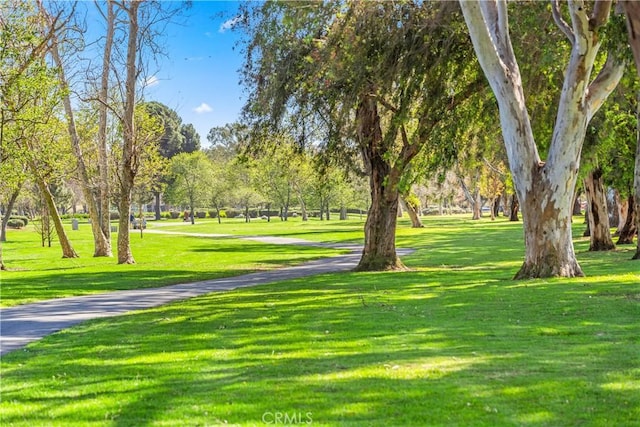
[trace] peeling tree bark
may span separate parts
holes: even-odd
[[[605,191],[602,181],[602,171],[598,168],[589,173],[584,182],[585,189],[587,196],[587,208],[589,213],[588,217],[590,234],[590,251],[606,251],[615,249],[610,230]]]
[[[558,3],[552,2],[556,22],[569,39],[572,48],[558,107],[558,112],[546,163],[540,158],[534,138],[525,101],[520,72],[510,41],[506,0],[461,0],[460,3],[477,56],[498,102],[502,130],[510,168],[522,210],[525,239],[525,260],[515,279],[557,276],[569,277],[584,276],[574,252],[571,229],[572,202],[581,152],[587,124],[620,80],[625,65],[609,57],[597,77],[590,83],[594,64],[600,45],[597,30],[608,15],[611,1],[598,1],[592,17],[586,15],[582,2],[573,0],[568,3],[571,25],[563,21],[557,12]]]
[[[639,215],[635,208],[635,197],[632,195],[630,195],[627,201],[627,214],[624,222],[619,229],[619,238],[617,242],[618,245],[623,244],[633,244],[634,237],[638,231],[636,224],[637,222],[636,217]]]

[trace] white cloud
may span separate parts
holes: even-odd
[[[219,27],[219,32],[222,33],[226,32],[226,31],[231,29],[241,20],[240,16],[236,16],[236,17],[229,19],[221,24],[220,29]]]
[[[159,80],[156,76],[152,76],[148,78],[147,78],[144,83],[144,87],[152,87],[157,85],[161,83],[160,82]]]
[[[213,111],[212,107],[207,104],[203,102],[199,106],[194,108],[193,111],[194,111],[199,114],[201,114],[211,112]]]

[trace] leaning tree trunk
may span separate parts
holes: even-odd
[[[100,224],[98,204],[95,199],[81,144],[80,138],[75,123],[75,118],[69,93],[69,87],[59,50],[58,40],[52,28],[52,35],[50,51],[57,66],[59,80],[64,94],[62,98],[64,110],[67,120],[67,126],[72,148],[76,159],[77,170],[79,175],[79,181],[91,221],[91,225],[94,241],[94,257],[108,257],[112,256],[111,242],[103,232]],[[43,13],[49,21],[51,27],[54,25],[51,17],[43,10]]]
[[[58,213],[54,199],[46,183],[36,175],[35,177],[38,187],[42,193],[56,230],[63,254],[62,258],[78,258],[78,255],[73,248],[64,229],[59,213]]]
[[[371,203],[365,225],[365,241],[362,256],[355,271],[371,271],[403,269],[403,265],[396,253],[395,238],[399,195],[397,184],[389,179],[392,169],[388,161],[384,157],[382,152],[382,131],[376,101],[366,95],[357,109],[356,118],[358,125],[358,135],[365,166],[369,176],[371,195]]]
[[[601,169],[597,168],[590,172],[584,181],[585,192],[587,196],[588,216],[590,235],[590,251],[606,251],[616,249],[612,240],[607,207],[606,196],[602,180],[602,173]]]
[[[630,195],[627,202],[628,205],[626,219],[624,224],[619,230],[619,238],[616,244],[633,244],[633,240],[635,235],[638,231],[636,227],[636,217],[639,215],[635,208],[634,196]]]
[[[546,162],[540,158],[533,134],[525,99],[521,76],[509,36],[507,0],[487,1],[460,0],[460,4],[478,59],[498,102],[502,132],[510,168],[522,208],[525,239],[525,260],[515,279],[560,276],[565,277],[584,276],[574,253],[571,228],[573,194],[587,125],[621,78],[625,64],[610,55],[596,78],[592,80],[591,75],[601,43],[599,30],[608,20],[611,2],[599,1],[592,10],[592,15],[587,14],[579,2],[569,2],[570,25],[563,19],[556,3],[552,3],[554,19],[571,44],[571,52],[558,105],[556,120]]]
[[[6,242],[6,232],[8,223],[10,219],[12,210],[16,200],[19,195],[21,184],[11,195],[6,207],[5,214],[2,219],[1,225],[0,238],[0,242]]]
[[[424,226],[420,218],[416,209],[412,204],[405,201],[404,198],[400,197],[400,202],[404,207],[408,214],[412,223],[412,228],[423,228]]]

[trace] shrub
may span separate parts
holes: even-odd
[[[220,210],[220,218],[227,218],[227,215],[226,210]]]
[[[113,211],[115,212],[110,212],[110,220],[118,220],[120,219],[120,215],[119,212],[117,212]]]
[[[197,211],[195,214],[197,218],[203,219],[201,218],[206,218],[206,212],[202,211]]]
[[[22,228],[26,225],[24,221],[20,218],[10,218],[7,224],[9,228],[21,229]]]
[[[179,213],[181,212],[172,211],[170,212],[170,216],[172,219],[176,219],[179,218],[181,214]]]
[[[217,218],[217,212],[214,210],[209,210],[208,213],[209,217],[212,218]]]
[[[25,226],[28,225],[29,221],[29,219],[27,216],[19,215],[11,215],[10,217],[10,221],[13,219],[22,221],[23,225],[21,226]],[[20,228],[22,227],[17,227]]]

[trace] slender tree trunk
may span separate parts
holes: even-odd
[[[620,236],[620,230],[624,225],[627,220],[627,216],[629,213],[629,207],[630,205],[627,200],[622,201],[619,196],[619,192],[616,191],[617,198],[616,203],[618,219],[617,229],[613,236]]]
[[[192,193],[189,198],[190,210],[190,221],[193,226],[195,223],[195,217],[194,206],[195,202],[194,201],[194,197]]]
[[[6,210],[4,215],[2,219],[0,235],[0,242],[6,242],[6,233],[8,222],[10,219],[12,210],[19,195],[22,183],[11,195],[7,204]]]
[[[634,196],[630,195],[627,202],[628,207],[625,222],[619,230],[619,238],[616,244],[633,244],[634,237],[638,231],[636,227],[636,217],[638,216],[638,212],[635,209],[635,205]]]
[[[132,192],[136,172],[135,165],[136,160],[134,151],[135,135],[135,124],[134,117],[135,105],[136,65],[138,28],[138,10],[140,3],[132,0],[128,5],[127,13],[129,18],[129,26],[127,50],[127,58],[125,92],[125,108],[122,122],[124,137],[121,163],[120,168],[121,188],[119,205],[120,215],[118,235],[118,264],[134,264],[135,260],[131,251],[129,229],[129,217],[131,208]]]
[[[159,191],[155,191],[154,194],[154,202],[155,220],[157,221],[161,220],[162,217],[161,212],[161,194]]]
[[[98,188],[99,192],[99,198],[100,226],[107,240],[111,242],[111,218],[110,211],[111,207],[110,198],[109,170],[107,145],[108,103],[109,76],[111,68],[111,57],[115,28],[115,18],[114,5],[112,0],[106,0],[107,12],[105,47],[104,47],[102,68],[100,89],[98,95],[99,99],[98,110],[99,115],[98,136],[98,167],[100,179]]]
[[[215,207],[217,215],[218,223],[221,224],[221,221],[220,210],[218,206],[219,205],[215,205]]]
[[[371,195],[371,204],[365,225],[365,237],[363,254],[355,271],[363,271],[403,269],[403,265],[396,253],[395,238],[399,195],[397,186],[397,182],[390,182],[391,166],[380,151],[382,140],[382,134],[379,115],[375,101],[369,97],[365,97],[361,102],[356,113],[360,143],[365,167],[369,175]]]
[[[85,162],[80,140],[76,127],[74,114],[69,93],[69,87],[63,65],[62,59],[59,53],[58,39],[52,29],[51,47],[50,51],[57,66],[60,85],[64,92],[62,100],[65,113],[67,120],[67,125],[72,147],[75,155],[80,184],[85,200],[88,209],[94,241],[94,257],[108,257],[112,256],[111,243],[100,227],[99,211],[97,203],[93,193],[89,175]],[[53,25],[52,19],[42,7],[40,11],[44,14],[52,27]]]
[[[587,198],[587,204],[589,213],[588,217],[590,234],[590,251],[606,251],[616,249],[612,239],[609,224],[605,191],[602,181],[602,172],[598,167],[587,175],[584,181],[584,185]]]
[[[399,200],[404,207],[408,214],[412,223],[412,228],[423,228],[424,226],[418,214],[418,213],[413,205],[405,201],[403,197],[400,197]]]
[[[55,227],[59,242],[61,246],[63,254],[62,258],[78,258],[78,255],[73,248],[64,229],[61,219],[56,207],[54,199],[46,183],[36,174],[34,174],[38,187],[41,191]]]
[[[620,229],[626,220],[626,214],[623,206],[626,206],[626,201],[622,201],[620,194],[618,190],[614,189],[613,192],[613,198],[611,206],[607,198],[607,206],[610,216],[610,227]]]

